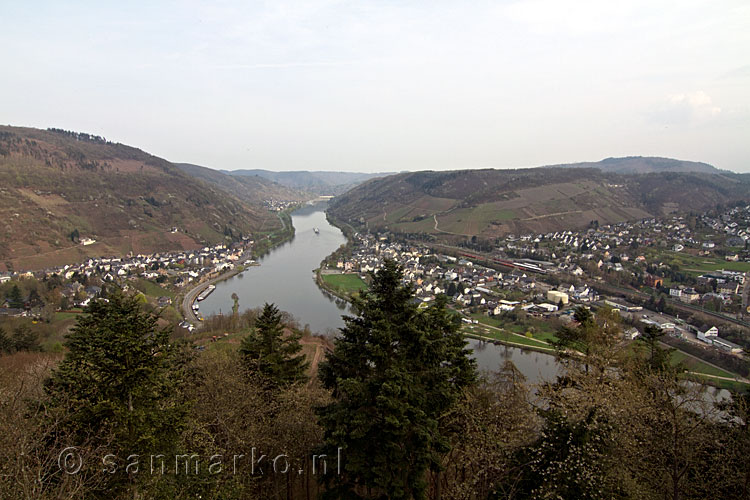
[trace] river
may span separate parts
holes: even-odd
[[[321,261],[346,241],[340,230],[328,223],[325,216],[326,202],[320,202],[297,210],[291,215],[296,234],[293,239],[273,249],[259,261],[260,266],[255,266],[225,281],[218,283],[215,291],[199,304],[203,315],[231,313],[233,302],[231,295],[235,292],[239,298],[240,309],[261,307],[265,302],[274,303],[281,310],[291,312],[303,327],[306,323],[313,332],[333,335],[344,325],[341,315],[349,313],[346,303],[319,289],[315,282],[313,270],[319,267]],[[502,366],[506,360],[511,360],[530,382],[536,382],[542,379],[552,379],[559,371],[554,357],[547,354],[468,339],[469,345],[480,369],[495,370]],[[319,234],[315,233],[314,228],[319,228]]]

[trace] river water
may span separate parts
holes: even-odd
[[[313,332],[334,335],[344,324],[341,315],[349,313],[346,303],[319,289],[315,282],[313,270],[319,267],[321,261],[346,241],[340,230],[328,223],[325,216],[326,202],[321,202],[298,209],[291,215],[296,234],[292,240],[274,249],[259,261],[260,266],[249,267],[246,271],[218,284],[216,290],[200,304],[202,314],[230,314],[233,305],[232,294],[237,293],[241,310],[260,307],[266,302],[273,303],[281,310],[291,312],[303,327],[306,323]],[[553,378],[559,371],[554,357],[547,354],[468,339],[469,344],[481,370],[495,370],[502,366],[507,360],[511,360],[530,382]],[[314,233],[314,228],[319,228],[319,234]]]
[[[215,291],[203,301],[199,302],[202,314],[230,314],[233,306],[232,294],[237,293],[241,310],[262,307],[265,302],[274,303],[281,310],[292,313],[302,326],[309,325],[311,331],[334,336],[344,324],[341,315],[350,313],[346,302],[331,295],[317,287],[313,270],[319,267],[322,260],[347,241],[339,229],[329,224],[325,216],[326,202],[321,202],[296,210],[292,215],[292,222],[295,228],[295,235],[293,239],[274,249],[259,261],[260,266],[249,267],[246,271],[218,284]],[[512,361],[529,382],[535,383],[544,380],[552,380],[561,370],[554,356],[548,354],[484,342],[473,339],[466,339],[480,369],[492,371],[501,368],[506,361]],[[729,391],[709,388],[705,396],[711,400],[721,400],[730,397]]]

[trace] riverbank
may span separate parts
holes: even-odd
[[[514,347],[525,350],[534,351],[546,354],[553,355],[557,353],[556,349],[543,345],[542,341],[531,339],[521,335],[486,325],[481,326],[495,329],[499,331],[507,337],[506,339],[484,335],[467,330],[474,327],[474,325],[463,325],[462,332],[465,337],[471,338],[482,341]],[[348,294],[344,293],[333,287],[324,280],[322,270],[326,264],[336,252],[324,260],[319,268],[315,270],[316,276],[316,283],[320,289],[351,304],[351,298]],[[347,224],[340,224],[335,218],[331,217],[327,214],[327,219],[330,224],[340,229],[347,239],[347,242],[344,248],[337,249],[337,252],[345,252],[350,244],[350,236],[353,232],[353,228]],[[348,226],[345,230],[343,226]],[[513,336],[513,340],[508,339]]]
[[[245,259],[231,270],[209,279],[201,281],[178,297],[183,318],[200,328],[201,324],[192,307],[198,295],[209,286],[229,279],[245,271],[248,267],[260,265],[254,262],[248,264],[249,261],[253,261],[266,254],[271,250],[291,240],[295,234],[295,229],[291,220],[291,212],[301,207],[295,205],[276,214],[282,225],[281,230],[269,234],[254,245],[252,252],[247,255]]]
[[[184,319],[194,324],[196,328],[200,328],[200,322],[194,312],[192,307],[199,294],[209,286],[226,280],[244,271],[249,267],[260,265],[256,263],[245,264],[252,258],[247,258],[242,264],[238,264],[235,268],[212,278],[200,282],[193,287],[186,291],[184,295],[178,296],[178,299],[181,305],[182,314]]]
[[[351,297],[348,295],[337,290],[328,284],[322,277],[322,272],[323,262],[320,267],[314,270],[316,283],[320,289],[334,296],[351,304]]]
[[[556,340],[555,326],[544,324],[518,330],[518,324],[494,325],[495,320],[485,315],[483,319],[477,314],[473,314],[465,319],[461,329],[465,337],[526,350],[555,356],[559,354],[557,350],[551,343]],[[699,381],[704,384],[734,391],[748,391],[750,387],[745,379],[711,365],[703,363],[690,363],[685,367],[685,377]],[[316,283],[321,290],[346,301],[350,302],[346,289],[326,281],[326,264],[331,268],[339,261],[346,260],[351,253],[352,237],[352,226],[346,227],[333,217],[327,216],[329,223],[338,227],[347,236],[347,244],[328,256],[321,264],[321,268],[316,271]],[[675,356],[679,362],[679,356],[687,356],[681,352],[676,352]]]
[[[267,254],[274,248],[291,240],[295,234],[295,229],[292,223],[291,217],[291,213],[301,206],[294,205],[276,214],[282,226],[281,230],[269,233],[254,244],[252,256],[257,259]]]

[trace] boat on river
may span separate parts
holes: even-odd
[[[210,285],[198,295],[197,300],[200,301],[204,300],[207,297],[216,289],[216,285]]]

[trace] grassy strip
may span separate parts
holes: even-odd
[[[367,288],[367,284],[357,274],[351,273],[353,274],[322,274],[321,277],[328,285],[344,293],[349,294],[360,291]]]
[[[508,331],[524,337],[526,332],[530,327],[534,327],[533,335],[533,339],[537,340],[546,345],[550,342],[557,340],[553,330],[542,320],[532,319],[533,323],[529,325],[525,325],[511,322],[505,322],[499,319],[493,317],[489,317],[481,313],[475,313],[470,315],[472,319],[477,320],[480,324]]]
[[[54,316],[53,323],[55,323],[78,317],[80,313],[72,312],[56,312]]]
[[[175,298],[175,293],[158,285],[157,283],[141,278],[136,281],[134,286],[140,291],[146,295],[152,297],[157,297],[166,296],[171,298]]]
[[[552,351],[556,350],[545,342],[519,335],[504,331],[501,331],[476,325],[466,325],[463,329],[464,333],[475,335],[503,342],[542,349]]]
[[[695,373],[684,373],[683,378],[702,384],[721,389],[725,389],[731,392],[738,393],[743,393],[750,392],[750,385],[746,383],[733,380],[726,380],[702,375]]]
[[[688,371],[698,373],[722,377],[735,378],[736,375],[722,369],[713,366],[699,360],[681,351],[673,351],[671,360],[672,366],[682,362]]]

